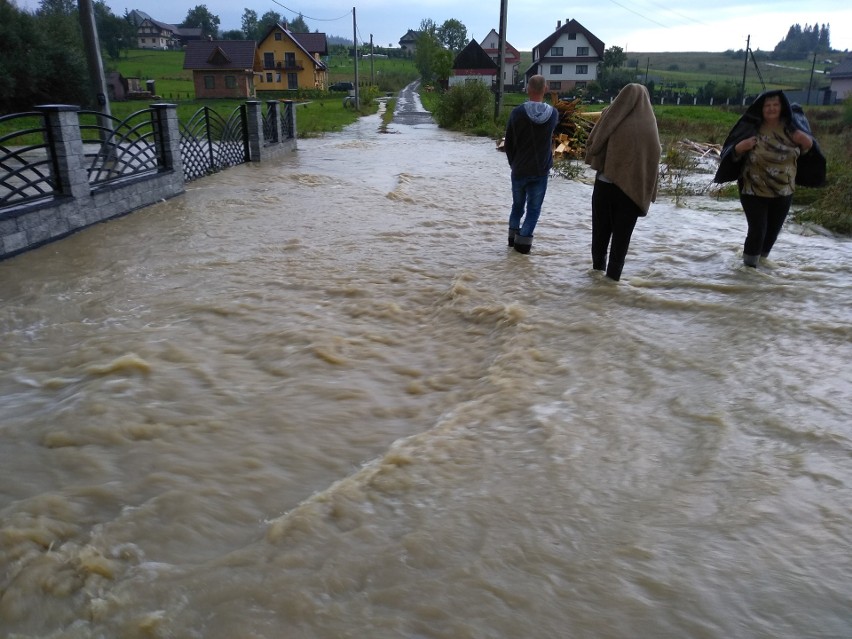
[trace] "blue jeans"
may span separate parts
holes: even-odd
[[[520,229],[520,235],[529,237],[533,235],[540,214],[548,183],[548,175],[536,176],[511,178],[513,203],[509,219],[509,229]],[[524,215],[524,208],[527,212],[521,227],[521,219]]]

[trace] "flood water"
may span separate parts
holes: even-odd
[[[530,256],[506,249],[506,223],[511,198],[508,165],[492,141],[440,130],[405,99],[397,121],[381,134],[379,116],[367,117],[340,133],[299,141],[299,151],[278,161],[239,166],[190,184],[186,194],[0,263],[0,636],[18,638],[307,639],[370,638],[849,638],[852,624],[852,243],[787,225],[768,263],[753,271],[739,265],[746,223],[737,202],[695,196],[679,207],[663,196],[637,225],[621,283],[590,274],[590,182],[552,178]]]

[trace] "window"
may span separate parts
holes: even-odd
[[[568,39],[571,40],[576,40],[577,36],[577,34],[575,33],[569,33],[568,35]]]
[[[561,89],[562,82],[558,81],[553,81],[549,82],[548,87],[550,91],[560,91]]]
[[[237,87],[236,77],[232,75],[225,75],[225,84],[226,88],[233,89]]]
[[[285,52],[284,66],[289,69],[296,68],[296,60],[294,52]]]
[[[274,39],[277,41],[281,41],[282,39],[282,34],[280,31],[276,31],[274,35]]]
[[[212,75],[204,75],[204,89],[215,89],[215,77]]]
[[[588,74],[588,65],[576,65],[576,71],[575,71],[577,75],[584,75]]]
[[[275,80],[276,83],[281,83],[282,79],[282,76],[280,71],[276,73]]]
[[[274,68],[274,52],[263,52],[263,64],[265,69],[269,69]]]
[[[577,56],[588,56],[589,54],[589,47],[577,47]]]
[[[562,56],[563,54],[563,47],[552,47],[550,51],[550,55],[553,56]]]
[[[266,75],[266,82],[270,82],[269,83],[273,82],[273,77],[271,72],[267,72]]]
[[[293,90],[298,89],[298,73],[287,73],[288,90],[289,89]]]
[[[561,75],[563,71],[563,69],[562,65],[550,65],[550,67],[549,71],[550,75]]]

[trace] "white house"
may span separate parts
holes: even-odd
[[[585,87],[588,82],[597,81],[599,68],[604,56],[604,43],[575,20],[566,20],[564,25],[558,20],[556,31],[536,46],[532,52],[533,63],[525,73],[526,80],[538,73],[546,78],[549,91],[560,92],[568,92]]]
[[[504,85],[510,85],[517,84],[520,61],[520,52],[507,41],[505,44],[505,56],[503,62],[503,81]],[[497,31],[492,29],[482,41],[481,46],[484,51],[496,63],[499,56],[499,35]]]
[[[498,71],[498,66],[486,53],[475,40],[471,40],[461,52],[455,57],[451,74],[447,81],[450,87],[471,82],[480,82],[491,88],[495,83]]]

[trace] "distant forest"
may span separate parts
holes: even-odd
[[[802,59],[816,53],[826,53],[831,52],[830,37],[830,28],[828,24],[810,26],[806,24],[803,29],[799,24],[794,24],[790,28],[785,38],[776,45],[773,52],[773,57],[779,59]]]

